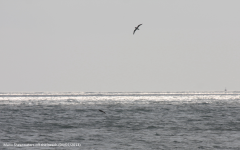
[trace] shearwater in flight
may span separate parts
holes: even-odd
[[[106,114],[104,111],[99,109],[99,111]]]
[[[136,28],[135,26],[135,29],[133,33],[134,34],[136,30],[139,30],[139,27],[143,24],[139,24]]]

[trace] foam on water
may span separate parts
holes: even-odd
[[[237,102],[240,98],[240,93],[236,91],[234,92],[178,92],[172,93],[168,92],[154,93],[142,93],[138,92],[132,93],[120,93],[115,92],[97,93],[90,92],[82,93],[84,92],[78,93],[73,93],[69,92],[63,93],[0,93],[0,104],[19,104],[34,105],[41,104],[50,105],[67,104],[65,105],[72,104],[100,104],[120,103],[124,104],[133,103],[139,103],[160,102],[183,103],[211,103],[215,101],[222,102],[226,101],[229,102]]]
[[[233,92],[151,92],[147,93],[139,92],[130,93],[112,92],[98,93],[88,92],[43,93],[0,93],[0,131],[1,135],[0,140],[0,149],[16,149],[16,147],[10,147],[3,146],[3,143],[81,143],[80,149],[101,149],[105,150],[112,149],[238,149],[240,146],[240,114],[240,92]],[[34,149],[68,149],[65,147],[34,147]],[[32,147],[18,147],[18,149],[32,149]],[[99,109],[104,110],[106,114],[98,111]],[[79,149],[79,147],[72,147],[69,149]]]

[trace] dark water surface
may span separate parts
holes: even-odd
[[[169,150],[176,149],[224,149],[233,149],[235,150],[240,149],[240,92],[186,92],[166,93],[162,92],[158,93],[70,93],[0,93],[0,149],[34,149],[38,150],[57,149],[92,149],[96,150],[129,149],[140,149],[144,150],[159,149]],[[99,108],[107,113],[105,114],[99,111]],[[37,144],[50,144],[41,146]],[[28,145],[19,145],[21,144],[30,144]]]

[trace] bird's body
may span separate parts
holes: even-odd
[[[137,29],[138,31],[139,29],[139,27],[143,24],[139,24],[136,28],[135,26],[135,30],[133,31],[133,35]]]

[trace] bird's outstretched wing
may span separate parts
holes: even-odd
[[[141,26],[143,24],[139,24],[137,27],[137,28]]]
[[[138,28],[136,28],[133,33],[134,34],[137,29]]]

